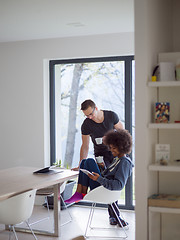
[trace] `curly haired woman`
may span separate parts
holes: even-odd
[[[105,136],[103,140],[104,142],[109,148],[112,153],[114,158],[112,163],[106,169],[104,163],[101,163],[101,168],[104,171],[101,171],[95,160],[91,158],[83,159],[80,165],[80,169],[85,169],[93,173],[87,175],[80,170],[79,175],[78,181],[77,190],[73,196],[69,199],[64,202],[68,203],[77,202],[83,198],[87,192],[89,186],[90,190],[91,190],[101,185],[110,190],[122,190],[126,184],[127,181],[132,172],[133,163],[127,154],[131,153],[132,143],[132,138],[128,131],[124,129],[120,129],[115,131],[109,131]],[[110,205],[109,204],[108,209],[110,217],[109,219],[111,225],[117,225],[118,221]],[[128,223],[121,219],[119,215],[119,209],[118,211],[117,200],[113,205],[116,211],[123,226],[126,226]]]

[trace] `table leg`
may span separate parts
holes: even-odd
[[[54,236],[55,236],[59,237],[60,235],[60,204],[58,200],[58,196],[60,196],[60,184],[56,184],[55,186],[54,184]]]

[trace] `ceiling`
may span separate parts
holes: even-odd
[[[25,40],[43,39],[92,35],[126,32],[134,32],[134,6],[133,4],[134,0],[0,0],[0,42],[20,41]]]

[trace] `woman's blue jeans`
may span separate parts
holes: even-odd
[[[90,191],[91,190],[101,185],[98,182],[91,179],[84,173],[81,171],[80,170],[79,175],[78,184],[80,184],[87,187],[90,187]],[[84,159],[81,161],[80,168],[85,169],[91,172],[95,172],[99,174],[100,175],[101,175],[100,172],[99,168],[97,164],[93,158],[87,158],[89,159]]]

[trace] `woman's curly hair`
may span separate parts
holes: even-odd
[[[120,153],[129,154],[131,152],[132,144],[132,137],[128,131],[124,129],[119,129],[114,131],[114,130],[109,131],[105,134],[104,143],[104,144],[108,146],[112,145],[118,149]]]

